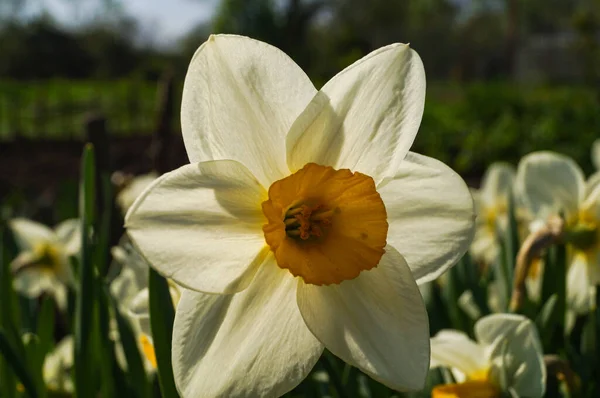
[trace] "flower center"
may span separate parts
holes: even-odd
[[[311,238],[321,238],[331,224],[333,215],[339,208],[332,210],[327,209],[321,204],[314,205],[300,204],[296,207],[292,207],[285,213],[284,222],[287,236],[294,238],[299,238],[303,240],[307,240]]]
[[[501,395],[499,388],[490,382],[485,380],[469,380],[462,383],[440,385],[433,388],[432,393],[432,398],[499,398]]]
[[[307,283],[319,285],[335,284],[357,277],[361,271],[370,269],[377,266],[384,252],[388,227],[385,207],[372,178],[363,174],[345,169],[339,170],[310,163],[297,172],[281,180],[274,182],[269,189],[269,199],[262,204],[263,212],[269,221],[263,227],[266,242],[274,253],[279,267],[287,269],[295,276],[301,277]]]

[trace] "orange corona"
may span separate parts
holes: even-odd
[[[261,205],[268,222],[263,227],[266,242],[274,253],[279,267],[287,269],[295,276],[301,277],[307,283],[318,285],[336,284],[357,277],[361,271],[371,269],[378,264],[385,250],[388,227],[386,209],[372,178],[363,174],[345,169],[337,170],[330,167],[309,163],[295,173],[281,180],[274,182],[269,189],[269,198]]]

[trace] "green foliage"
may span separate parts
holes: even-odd
[[[463,175],[480,176],[489,164],[495,161],[507,161],[514,164],[524,155],[536,150],[555,150],[571,157],[580,164],[587,173],[591,172],[590,146],[600,131],[599,97],[595,89],[583,87],[523,87],[498,83],[478,83],[472,85],[460,86],[443,84],[430,86],[422,123],[413,150],[442,160]]]

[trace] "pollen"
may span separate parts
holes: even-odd
[[[335,284],[357,277],[361,272],[377,266],[384,252],[388,227],[386,210],[372,177],[345,169],[337,170],[330,167],[309,163],[297,172],[272,184],[269,190],[269,199],[262,204],[263,211],[268,221],[263,227],[266,242],[274,253],[279,267],[289,270],[294,276],[300,277],[307,283],[319,285]]]

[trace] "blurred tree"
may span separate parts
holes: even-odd
[[[92,59],[78,40],[72,35],[57,27],[54,21],[47,15],[42,17],[26,25],[16,22],[5,25],[0,32],[0,50],[2,54],[0,58],[0,76],[22,79],[60,77],[86,77],[92,65]]]
[[[324,0],[286,0],[279,2],[272,0],[222,0],[213,21],[213,33],[231,33],[242,34],[273,44],[288,54],[304,68],[310,68],[312,57],[308,37],[311,25],[325,5]]]

